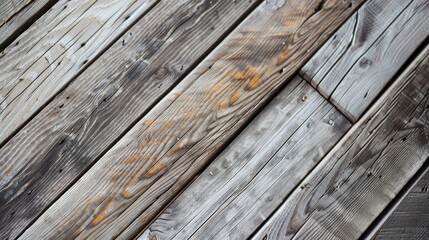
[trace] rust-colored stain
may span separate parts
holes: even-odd
[[[122,192],[121,195],[123,198],[129,198],[131,196],[131,192],[127,190],[126,190]]]
[[[146,120],[144,123],[147,125],[150,125],[155,121],[151,120]]]
[[[99,223],[103,220],[109,215],[108,212],[109,208],[113,203],[114,198],[112,197],[108,197],[106,201],[106,203],[104,203],[104,207],[96,214],[94,218],[91,222],[90,224],[93,225],[95,225]]]
[[[230,102],[232,104],[234,104],[239,99],[241,91],[240,93],[240,90],[238,90],[234,92],[231,97]]]
[[[253,77],[251,81],[247,84],[247,88],[248,90],[252,90],[261,85],[262,82],[260,77],[259,75],[255,75],[257,76]]]
[[[153,167],[147,172],[146,177],[150,177],[157,174],[158,173],[166,167],[165,163],[161,162],[157,164]]]
[[[11,170],[8,166],[6,169],[5,167],[5,171],[4,169],[3,174],[7,174],[11,172]]]
[[[224,108],[228,106],[229,105],[229,101],[227,99],[223,99],[220,103],[216,105],[216,109],[219,110]]]

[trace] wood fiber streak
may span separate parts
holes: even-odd
[[[262,4],[230,35],[199,66],[182,81],[142,119],[30,227],[21,236],[28,239],[67,236],[82,238],[99,238],[115,236],[123,231],[124,227],[136,220],[141,221],[138,228],[125,232],[135,234],[148,224],[160,211],[219,151],[268,100],[285,85],[288,80],[341,23],[345,21],[362,1],[329,0],[325,1],[303,0],[291,0],[286,3],[282,1],[269,1]],[[319,11],[317,6],[322,2],[325,2]],[[134,74],[140,71],[136,64]]]
[[[8,138],[34,114],[95,59],[115,40],[121,36],[125,30],[144,14],[153,5],[159,0],[90,0],[86,1],[76,0],[59,0],[48,12],[12,43],[6,50],[0,60],[0,144]]]
[[[0,195],[0,236],[12,238],[21,232],[74,182],[80,177],[82,173],[105,153],[117,139],[121,137],[154,103],[185,75],[207,51],[222,38],[224,34],[250,10],[255,8],[258,2],[236,1],[191,0],[193,1],[162,1],[132,28],[37,115],[0,150]]]
[[[142,235],[141,239],[202,239],[206,238],[225,239],[244,239],[249,237],[254,231],[277,207],[288,194],[302,181],[304,177],[335,144],[340,138],[351,126],[347,119],[333,107],[315,90],[308,84],[297,76],[246,128],[162,214],[149,227]]]
[[[42,15],[48,10],[50,6],[51,6],[59,0],[35,0],[31,1],[25,1],[26,4],[21,4],[16,6],[7,16],[3,15],[5,17],[0,17],[0,51],[4,50],[8,44],[14,40],[14,38],[20,34],[29,26],[33,23]],[[10,4],[14,2],[10,0],[4,0],[1,4]],[[0,9],[4,9],[1,7],[0,5]]]
[[[351,130],[303,182],[311,187],[302,189],[296,189],[274,215],[269,220],[256,235],[254,239],[323,239],[357,239],[383,210],[424,163],[429,156],[429,81],[429,46],[398,79],[377,102]]]
[[[13,16],[24,8],[31,2],[34,0],[11,0],[9,1],[1,1],[0,4],[0,27],[2,26],[13,17]]]
[[[364,112],[393,78],[398,71],[407,61],[429,35],[429,9],[429,1],[425,0],[406,1],[400,0],[385,1],[381,0],[371,0],[362,6],[335,35],[331,37],[328,41],[302,69],[301,74],[338,108],[354,122],[361,117]]]
[[[425,240],[429,235],[429,172],[426,173],[417,183],[391,215],[383,225],[374,239],[380,239],[393,240],[400,239]]]

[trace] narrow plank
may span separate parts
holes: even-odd
[[[429,129],[428,125],[429,85],[429,46],[423,52],[413,63],[395,82],[393,86],[389,89],[340,142],[302,183],[310,187],[302,189],[298,187],[255,236],[254,239],[288,239],[292,238],[301,239],[357,239],[395,196],[420,167],[424,164],[429,155]]]
[[[325,45],[301,70],[301,74],[327,98],[354,122],[360,118],[362,114],[392,79],[401,67],[429,35],[429,21],[427,17],[429,13],[429,2],[425,0],[406,1],[398,0],[389,1],[379,0],[373,0],[366,3]]]
[[[355,9],[363,1],[352,1],[334,0],[329,1],[291,0],[286,3],[282,1],[272,1],[263,3],[196,69],[178,85],[151,111],[142,119],[29,228],[23,233],[22,238],[46,238],[64,235],[81,238],[99,238],[115,236],[123,231],[125,227],[137,218],[141,221],[137,228],[126,232],[137,234],[219,151],[255,114],[288,80],[304,63],[309,57]]]
[[[128,28],[159,0],[92,0],[83,2],[79,0],[61,0],[46,14],[41,18],[29,29],[14,41],[10,47],[6,48],[3,56],[0,60],[0,144],[9,137],[50,99],[84,69]]]
[[[212,163],[203,172],[157,219],[142,235],[140,239],[201,239],[205,238],[224,239],[244,239],[249,237],[254,231],[277,207],[289,193],[302,181],[304,177],[335,144],[340,138],[351,126],[347,119],[330,104],[315,90],[298,76],[286,87]]]
[[[0,150],[0,200],[0,236],[14,238],[30,224],[56,199],[96,161],[145,113],[175,84],[184,77],[207,52],[240,22],[242,17],[257,6],[260,2],[244,0],[236,1],[191,0],[193,1],[162,1],[132,28],[37,115]]]
[[[420,240],[426,239],[429,235],[429,182],[429,171],[427,171],[425,175],[421,178],[395,210],[383,224],[377,235],[373,239],[422,239]]]
[[[0,13],[0,51],[2,51],[17,37],[22,33],[31,25],[54,5],[59,0],[33,0],[31,1],[20,1],[26,4],[20,4],[15,7],[9,14],[4,12]],[[7,4],[15,1],[4,1],[0,4]],[[0,5],[0,9],[3,9]]]

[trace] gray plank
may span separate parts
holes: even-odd
[[[53,6],[59,0],[22,0],[14,1],[6,0],[1,2],[0,3],[0,51],[4,50],[13,40],[28,28],[32,24]]]
[[[309,188],[297,188],[253,238],[257,239],[337,239],[357,239],[383,210],[402,188],[424,163],[429,156],[429,122],[428,118],[429,92],[429,46],[424,51],[413,63],[395,82],[377,102],[353,127],[341,141],[321,162],[302,183]]]
[[[290,192],[302,181],[304,177],[351,126],[347,119],[324,99],[317,91],[299,77],[296,77],[249,125],[204,171],[148,228],[142,235],[140,239],[203,239],[207,238],[224,239],[246,239],[270,215]]]
[[[86,1],[76,0],[60,0],[57,4],[26,31],[15,40],[10,46],[6,48],[0,62],[0,144],[7,139],[65,86],[77,76],[103,52],[112,42],[117,40],[135,21],[143,16],[158,0],[90,0]]]
[[[30,224],[56,199],[111,147],[121,136],[167,92],[191,70],[197,62],[233,28],[241,19],[260,2],[242,0],[233,2],[225,1],[191,0],[193,1],[164,1],[159,4],[143,18],[37,115],[0,150],[0,177],[0,232],[2,237],[14,238]]]
[[[22,238],[43,238],[67,236],[82,238],[99,238],[117,236],[128,238],[146,226],[162,209],[219,151],[255,114],[297,71],[309,57],[340,24],[348,18],[361,1],[334,1],[293,0],[285,2],[281,1],[263,3],[225,39],[219,47],[208,56],[204,62],[183,80],[124,136],[29,228],[23,233]],[[126,226],[138,219],[147,220],[139,223],[138,228],[123,232]],[[134,95],[140,100],[140,95]]]
[[[371,0],[366,3],[325,45],[301,70],[301,74],[327,98],[354,122],[359,118],[378,95],[391,80],[397,72],[429,34],[429,17],[429,2],[425,0],[406,1],[400,0],[387,1],[381,0]]]

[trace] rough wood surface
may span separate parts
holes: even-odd
[[[142,235],[140,239],[206,239],[210,238],[219,239],[247,239],[254,231],[277,207],[290,192],[302,181],[305,176],[334,145],[351,126],[347,119],[330,104],[315,90],[298,76],[287,86],[213,162],[157,219]]]
[[[224,34],[229,32],[248,12],[256,7],[259,2],[245,0],[235,1],[191,0],[193,1],[162,1],[81,75],[75,80],[0,150],[0,191],[0,235],[12,238],[18,234],[42,212],[72,183],[80,177],[82,173],[105,153],[121,136],[177,82],[194,67],[201,57],[222,39]]]
[[[429,35],[429,9],[429,1],[425,0],[394,0],[390,1],[380,0],[373,0],[367,2],[325,45],[301,70],[301,75],[314,85],[317,89],[354,122],[358,119],[414,52]]]
[[[43,238],[67,236],[82,238],[99,238],[120,234],[128,224],[134,221],[142,221],[138,228],[144,227],[219,151],[242,127],[287,81],[304,63],[310,56],[354,10],[363,1],[330,0],[326,1],[302,0],[270,1],[261,5],[196,69],[172,91],[150,112],[142,119],[29,228],[23,233],[22,238]],[[136,233],[141,229],[136,229],[130,232]]]
[[[27,28],[33,23],[51,7],[59,0],[43,0],[21,1],[19,5],[16,1],[5,0],[0,3],[0,23],[0,51],[4,50],[9,44]],[[9,4],[15,6],[13,9],[8,8],[4,8],[4,4]]]
[[[309,188],[295,190],[256,235],[254,239],[333,239],[357,239],[395,196],[424,163],[429,156],[429,81],[429,46],[424,52],[377,102],[363,117],[303,182]]]
[[[53,8],[13,42],[5,51],[0,61],[0,144],[6,139],[67,84],[75,77],[114,41],[152,6],[159,0],[91,0],[87,1],[75,0],[60,0]]]
[[[424,240],[428,239],[429,233],[429,170],[417,183],[395,210],[383,225],[374,239],[382,239],[391,240],[401,239]]]

